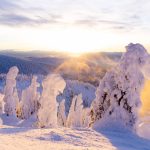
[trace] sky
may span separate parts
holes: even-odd
[[[124,51],[124,47],[130,42],[137,43],[142,43],[148,50],[150,47],[150,0],[0,0],[0,49],[2,50],[6,49],[25,50],[66,51],[76,53],[102,51]]]

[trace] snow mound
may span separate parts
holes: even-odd
[[[11,126],[18,126],[20,119],[19,120],[16,116],[10,115],[12,116],[7,116],[6,114],[2,114],[1,117],[2,120],[4,125]]]
[[[139,136],[150,140],[150,115],[147,115],[147,116],[140,118],[140,119],[137,126],[137,133]]]
[[[32,128],[36,127],[37,115],[38,114],[34,114],[31,116],[26,120],[27,119],[21,120],[19,121],[17,126],[19,127],[23,127]]]

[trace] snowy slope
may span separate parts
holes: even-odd
[[[141,138],[131,133],[127,132],[105,131],[97,132],[91,129],[74,129],[64,128],[44,129],[22,128],[10,126],[2,125],[0,131],[0,149],[3,150],[19,150],[17,149],[26,150],[54,150],[52,149],[59,150],[112,150],[149,150],[150,148],[150,141]]]
[[[0,125],[0,150],[36,150],[54,150],[52,149],[59,150],[150,150],[150,140],[145,139],[138,136],[123,128],[115,128],[112,125],[106,128],[101,129],[97,130],[98,131],[88,128],[68,128],[64,127],[52,128],[35,128],[30,126],[35,122],[35,118],[34,116],[32,117],[28,120],[23,121],[17,120],[12,117],[7,117],[6,115],[2,115],[3,125]],[[149,127],[147,123],[148,130],[150,128],[150,124],[149,123]],[[140,128],[140,132],[143,128]]]

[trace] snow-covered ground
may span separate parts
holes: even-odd
[[[110,125],[109,127],[101,129],[97,131],[89,128],[68,128],[64,127],[52,128],[35,128],[30,126],[35,122],[35,118],[33,117],[27,120],[23,121],[18,120],[13,117],[7,117],[6,115],[2,115],[3,125],[0,125],[0,150],[54,150],[52,149],[59,150],[114,150],[150,150],[150,140],[142,138],[135,134],[121,127],[117,129],[113,127],[115,126]],[[145,132],[140,134],[144,136]],[[147,129],[149,129],[150,127],[150,123],[148,127]],[[140,128],[140,132],[142,129],[144,128]]]
[[[150,141],[139,137],[138,136],[128,132],[122,131],[123,132],[117,131],[108,130],[97,132],[91,129],[84,129],[82,128],[78,129],[62,128],[38,129],[26,127],[18,127],[12,126],[2,125],[0,131],[0,150],[51,150],[55,149],[56,150],[79,150],[77,149],[84,150],[149,150],[150,148]]]
[[[47,129],[39,129],[23,128],[19,128],[6,126],[2,126],[1,130],[0,131],[0,149],[3,150],[16,150],[20,149],[25,150],[49,150],[53,149],[58,150],[62,150],[64,149],[69,150],[75,149],[73,150],[82,149],[104,149],[108,150],[111,149],[115,149],[115,148],[107,138],[100,134],[94,131],[85,129],[81,130],[75,130],[67,128]]]

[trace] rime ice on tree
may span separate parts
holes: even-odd
[[[37,91],[38,86],[39,88],[39,83],[37,81],[37,77],[35,76],[33,76],[31,83],[31,85],[22,92],[21,107],[21,116],[23,119],[27,119],[33,114],[38,111],[38,103],[40,95],[39,94]]]
[[[57,103],[56,99],[57,95],[61,92],[63,92],[64,88],[65,88],[66,84],[64,80],[60,75],[56,74],[51,74],[46,77],[46,79],[44,79],[42,84],[43,88],[43,91],[41,96],[40,101],[41,106],[38,112],[38,123],[39,127],[53,127],[57,126]]]
[[[18,97],[18,95],[16,87],[16,78],[19,71],[17,67],[15,65],[13,68],[12,66],[9,70],[9,71],[6,76],[6,85],[4,91],[4,103],[5,101],[4,109],[5,113],[9,116],[9,115],[13,115],[16,116],[16,106],[19,100]]]
[[[0,115],[3,114],[3,113],[4,109],[3,111],[4,107],[4,102],[3,101],[4,95],[0,93]]]
[[[63,99],[60,103],[58,109],[58,120],[57,118],[58,125],[62,126],[66,126],[66,119],[65,106],[65,99]]]
[[[73,100],[72,98],[72,103],[70,108],[67,120],[67,127],[82,127],[83,125],[83,105],[82,94],[77,95],[79,96],[74,96]]]
[[[92,106],[91,115],[91,119],[93,123],[96,122],[98,123],[107,122],[107,120],[121,121],[124,125],[130,127],[134,127],[138,117],[138,112],[140,105],[141,107],[140,93],[144,83],[144,77],[143,73],[141,69],[145,67],[144,66],[149,58],[149,56],[146,50],[142,45],[138,44],[132,44],[132,43],[127,46],[126,47],[126,52],[122,57],[119,64],[116,67],[106,74],[100,83],[98,89],[97,87],[96,95],[96,99],[93,101]]]

